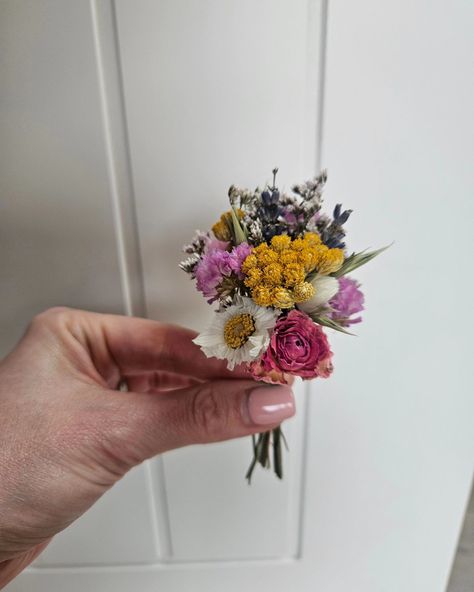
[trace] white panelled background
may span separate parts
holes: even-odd
[[[251,450],[248,440],[177,450],[135,469],[74,526],[57,537],[34,565],[7,588],[10,592],[234,591],[272,589],[276,592],[444,592],[472,479],[474,457],[472,380],[469,331],[473,284],[470,266],[473,177],[472,72],[474,9],[471,0],[358,1],[287,0],[0,0],[0,167],[1,353],[13,347],[32,314],[57,304],[140,315],[202,328],[211,313],[178,267],[181,246],[196,228],[207,228],[221,213],[230,183],[252,187],[270,180],[271,168],[280,165],[279,181],[283,189],[316,173],[322,164],[329,168],[328,207],[340,201],[355,211],[348,226],[350,247],[356,250],[396,242],[388,252],[359,273],[367,294],[367,310],[356,339],[332,334],[337,369],[332,379],[297,388],[298,415],[285,425],[292,452],[287,455],[285,481],[277,482],[270,473],[258,473],[249,488],[243,478]]]

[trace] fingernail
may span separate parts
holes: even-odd
[[[259,425],[276,424],[294,415],[295,413],[295,405],[293,393],[289,387],[283,386],[268,386],[264,387],[259,387],[252,390],[248,398],[248,414],[252,423]]]

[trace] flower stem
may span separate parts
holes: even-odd
[[[253,458],[245,477],[250,485],[254,469],[258,463],[264,468],[268,469],[272,467],[271,456],[273,457],[273,468],[275,473],[279,479],[283,479],[282,446],[282,440],[288,450],[285,438],[280,426],[272,430],[258,434],[258,436],[252,434],[252,442]],[[270,454],[270,447],[273,446],[273,455]]]
[[[280,426],[273,430],[273,450],[274,470],[277,476],[281,479],[283,478],[282,456],[281,439],[281,428]]]
[[[272,190],[276,190],[276,176],[278,172],[278,167],[276,167],[272,170],[273,176],[273,183]]]

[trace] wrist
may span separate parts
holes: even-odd
[[[19,555],[3,561],[0,560],[0,590],[4,587],[27,567],[44,549],[48,545],[49,540],[46,541]]]
[[[54,533],[45,529],[43,525],[42,514],[28,488],[23,486],[20,480],[14,478],[14,471],[9,470],[9,480],[4,480],[0,487],[0,569],[0,573],[4,572],[10,561],[18,562],[18,560],[29,555],[37,548],[43,549]]]
[[[22,570],[21,568],[17,568],[17,560],[13,559],[1,562],[0,563],[0,590],[4,588],[15,576],[19,574]]]

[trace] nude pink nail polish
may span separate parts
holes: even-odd
[[[288,386],[264,386],[253,389],[250,394],[248,400],[248,412],[250,419],[254,424],[261,425],[276,424],[294,415],[295,413],[295,403],[292,391]]]

